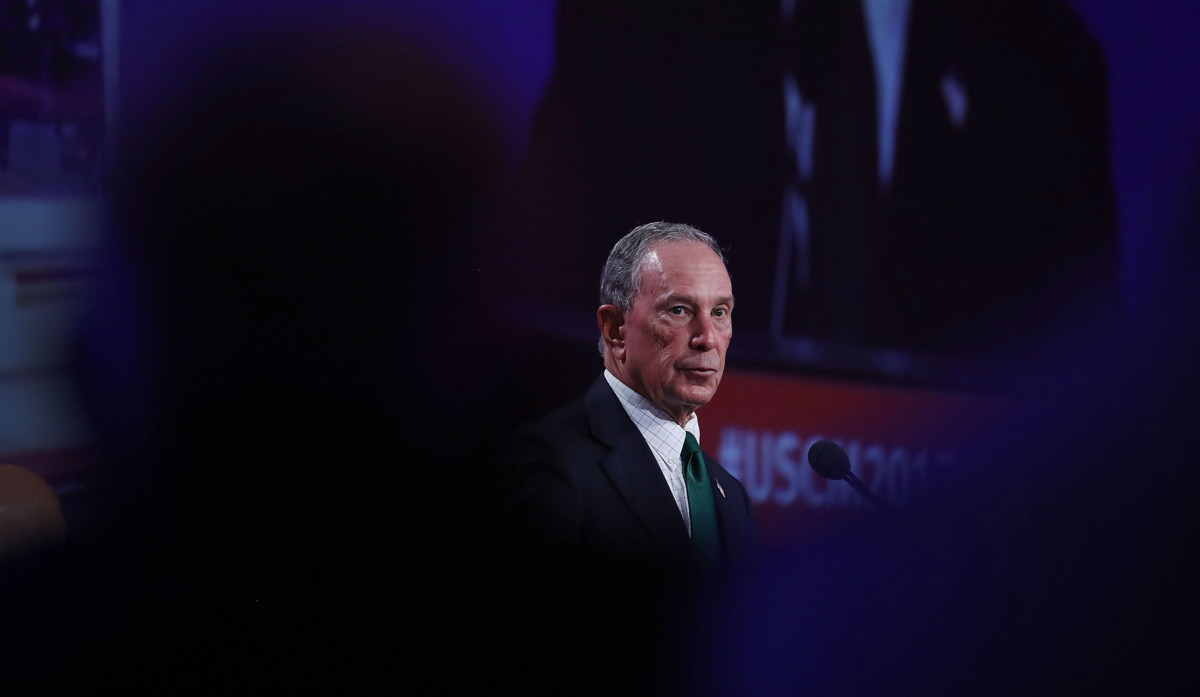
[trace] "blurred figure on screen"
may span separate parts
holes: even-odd
[[[471,594],[457,594],[471,564],[487,563],[472,550],[475,511],[467,471],[482,431],[471,414],[488,389],[473,371],[479,356],[467,356],[472,244],[485,232],[500,148],[479,100],[443,65],[417,48],[403,12],[369,4],[317,8],[280,3],[200,22],[181,34],[181,46],[142,84],[129,108],[109,198],[111,282],[80,342],[79,373],[98,430],[98,465],[107,473],[105,514],[64,555],[67,604],[82,618],[75,633],[55,624],[64,648],[51,656],[24,642],[14,656],[30,656],[7,680],[164,686],[182,676],[215,685],[335,687],[339,690],[471,683],[484,656],[461,623],[482,621]]]
[[[788,361],[798,340],[851,349],[894,349],[949,359],[1028,360],[1074,321],[1112,327],[1118,313],[1115,205],[1110,172],[1105,67],[1099,47],[1065,1],[980,2],[951,0],[792,0],[774,3],[705,2],[564,2],[559,4],[556,64],[535,119],[521,184],[520,230],[539,236],[535,249],[573,263],[524,277],[533,306],[551,305],[538,282],[567,290],[551,299],[589,297],[585,278],[566,269],[602,263],[606,230],[627,227],[650,216],[687,220],[705,229],[728,230],[729,260],[747,310],[738,318],[742,360]],[[531,312],[531,322],[544,327],[549,316]]]

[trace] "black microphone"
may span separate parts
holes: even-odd
[[[845,450],[835,443],[828,440],[821,440],[811,446],[808,455],[809,463],[815,471],[827,479],[836,480],[844,480],[867,501],[878,510],[889,513],[895,513],[894,509],[889,503],[875,495],[850,471],[850,462]]]

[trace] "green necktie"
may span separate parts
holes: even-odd
[[[703,456],[696,438],[691,433],[687,433],[681,455],[683,461],[691,521],[692,544],[699,558],[711,567],[715,567],[719,556],[719,542],[714,502],[712,490]]]

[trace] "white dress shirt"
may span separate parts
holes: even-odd
[[[878,137],[878,168],[879,180],[884,190],[889,190],[894,167],[896,132],[898,127],[905,61],[906,45],[910,0],[863,0],[864,17],[875,69]]]
[[[603,374],[625,410],[651,449],[679,509],[690,536],[691,532],[690,515],[681,454],[687,433],[691,433],[699,443],[699,431],[698,416],[693,414],[685,427],[681,427],[663,411],[605,370]]]

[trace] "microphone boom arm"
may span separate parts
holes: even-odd
[[[867,487],[851,472],[847,471],[843,478],[848,483],[865,499],[878,511],[890,514],[895,513],[895,509],[885,500],[876,495]]]

